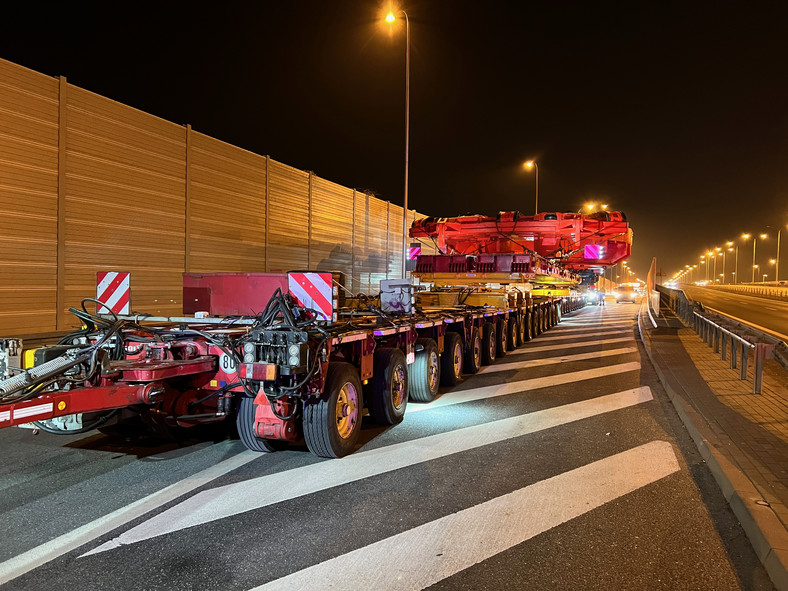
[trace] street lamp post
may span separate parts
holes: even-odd
[[[757,268],[756,261],[756,245],[757,241],[755,237],[753,237],[753,269],[752,282],[754,283],[755,274],[753,270]],[[768,235],[764,234],[760,234],[760,238],[762,239],[766,239]]]
[[[532,167],[535,171],[535,215],[538,214],[538,189],[539,185],[538,174],[538,163],[534,160],[529,160],[524,163],[524,167],[530,170]]]
[[[408,184],[409,162],[409,90],[410,68],[410,32],[408,14],[403,10],[398,11],[404,16],[406,27],[406,73],[405,96],[405,148],[404,181],[403,222],[402,253],[402,264],[403,262],[402,274],[403,278],[407,278],[408,242],[408,225],[407,221],[408,215]],[[392,23],[397,19],[391,11],[386,17],[387,22]]]
[[[780,252],[780,248],[781,228],[779,228],[777,236],[777,250],[776,254],[775,273],[775,280],[779,283],[779,268]]]

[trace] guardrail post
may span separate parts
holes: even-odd
[[[740,380],[747,380],[747,371],[749,352],[749,347],[742,343],[741,363],[740,374]]]
[[[764,343],[756,343],[755,348],[753,374],[754,374],[753,391],[754,394],[761,394],[762,388],[762,378],[764,361],[765,361],[767,353],[767,345]]]
[[[715,326],[713,329],[713,349],[714,353],[720,353],[720,337],[721,329]]]
[[[723,330],[722,334],[720,350],[721,356],[721,360],[726,361],[727,359],[728,338],[728,334]]]
[[[731,338],[731,346],[730,369],[736,369],[738,364],[737,363],[738,349],[739,343],[737,339]]]

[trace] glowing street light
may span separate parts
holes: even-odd
[[[535,172],[535,216],[538,212],[538,184],[539,186],[538,177],[538,166],[535,160],[529,160],[523,163],[523,167],[529,170],[533,169]]]
[[[408,257],[408,225],[407,221],[408,205],[408,174],[409,152],[409,106],[410,52],[410,31],[408,15],[405,11],[400,9],[398,12],[404,17],[406,25],[406,73],[405,96],[405,153],[404,176],[403,226],[402,249],[402,274],[403,278],[407,278],[407,273],[406,269]],[[392,24],[397,20],[393,11],[388,13],[385,19],[387,23]]]

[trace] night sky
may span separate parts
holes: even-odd
[[[697,260],[702,251],[748,232],[771,232],[771,239],[757,244],[761,266],[776,253],[775,232],[788,222],[788,2],[482,2],[413,0],[403,7],[411,20],[411,125],[409,206],[426,214],[445,216],[516,209],[534,213],[534,177],[520,166],[529,157],[539,162],[539,211],[576,211],[591,198],[627,213],[635,234],[631,267],[643,276],[654,256],[667,274]],[[223,2],[225,3],[108,2],[82,9],[78,3],[29,3],[13,12],[4,7],[0,57],[53,76],[65,75],[69,82],[217,138],[353,188],[373,190],[380,198],[402,204],[404,156],[405,32],[382,24],[383,4],[358,0]]]

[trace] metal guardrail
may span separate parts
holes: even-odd
[[[682,290],[670,289],[657,285],[657,289],[667,301],[668,305],[686,326],[693,328],[699,335],[724,361],[728,361],[731,369],[739,369],[739,380],[747,380],[750,354],[752,351],[753,394],[761,394],[762,390],[764,362],[770,358],[776,359],[784,368],[788,369],[788,345],[779,339],[739,322],[704,309],[700,303],[690,300]]]

